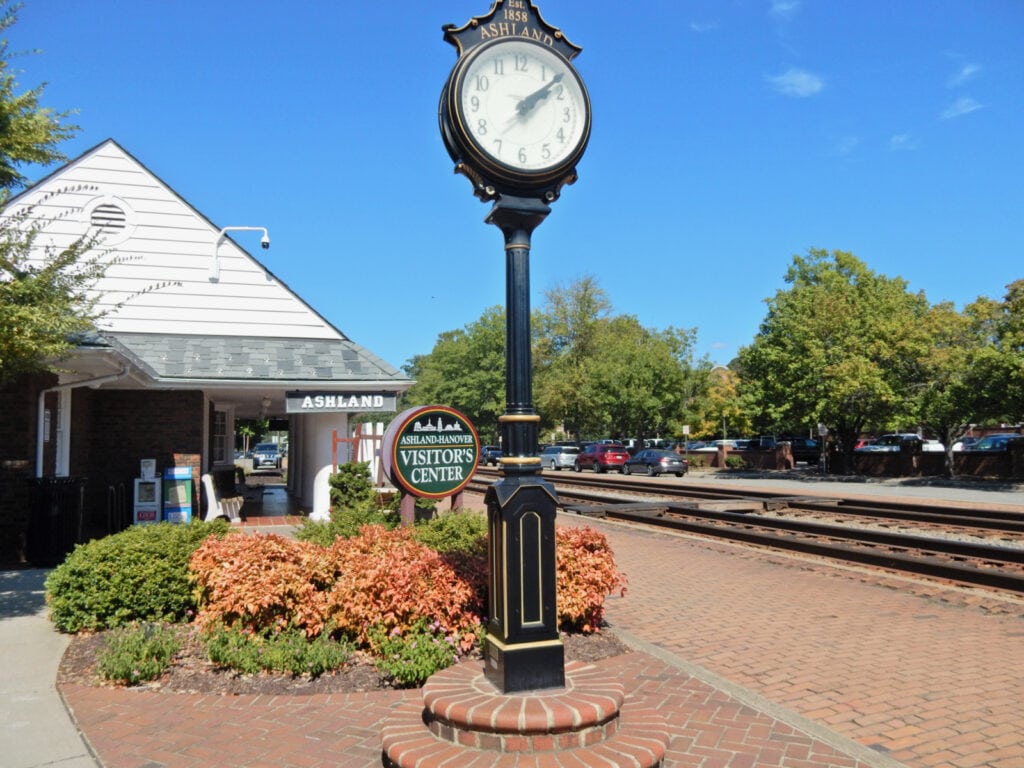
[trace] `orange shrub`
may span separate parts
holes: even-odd
[[[419,618],[426,619],[437,632],[444,634],[453,645],[463,651],[469,650],[476,641],[475,632],[481,621],[479,613],[479,596],[436,551],[414,540],[408,527],[388,530],[378,525],[362,526],[359,535],[348,539],[337,539],[329,549],[331,560],[336,563],[341,575],[327,595],[325,617],[361,644],[373,646],[367,631],[373,626],[388,633],[399,634],[411,630]]]
[[[486,602],[486,558],[483,551],[442,554],[414,540],[410,528],[388,530],[378,525],[367,525],[353,538],[336,540],[329,548],[272,534],[238,535],[207,539],[192,555],[190,566],[200,608],[196,621],[204,627],[222,624],[261,634],[276,633],[290,626],[300,628],[310,637],[316,637],[330,624],[366,648],[374,646],[368,632],[373,627],[392,634],[403,634],[424,619],[433,633],[445,635],[453,646],[465,653],[475,645]],[[625,593],[626,577],[617,570],[606,536],[591,528],[556,528],[556,574],[558,623],[566,631],[595,632],[601,627],[605,598],[616,591]]]
[[[563,630],[590,633],[598,631],[603,618],[605,598],[618,590],[621,596],[626,590],[627,577],[616,568],[612,551],[604,534],[587,527],[577,528],[556,527],[556,565],[557,609],[559,625]]]
[[[200,610],[195,621],[205,627],[219,623],[260,633],[276,633],[290,626],[301,628],[310,637],[320,634],[324,626],[325,588],[333,583],[337,573],[322,547],[272,534],[209,537],[193,554],[189,566],[198,589]]]

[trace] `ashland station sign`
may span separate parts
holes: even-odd
[[[390,412],[396,409],[397,398],[395,394],[378,393],[310,392],[293,391],[286,394],[286,412],[290,414],[342,412]]]

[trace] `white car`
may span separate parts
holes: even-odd
[[[921,448],[922,452],[944,452],[945,448],[943,444],[937,440],[925,439],[915,433],[890,433],[881,436],[871,443],[855,449],[856,452],[899,452],[901,445],[905,443],[919,443]]]
[[[579,446],[556,445],[552,445],[544,448],[540,456],[543,469],[551,469],[557,471],[564,469],[573,469],[575,465],[575,460],[580,451]]]

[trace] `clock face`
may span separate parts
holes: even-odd
[[[590,128],[589,99],[581,79],[566,59],[543,45],[528,40],[502,39],[484,45],[469,54],[457,71],[449,111],[454,117],[453,127],[475,157],[507,176],[528,181],[570,168],[577,162],[589,138]]]

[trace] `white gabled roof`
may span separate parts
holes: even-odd
[[[402,392],[414,383],[403,373],[345,336],[253,257],[113,140],[106,140],[12,199],[0,216],[27,210],[41,229],[35,245],[63,248],[80,237],[98,235],[100,240],[97,250],[108,263],[105,275],[94,288],[106,314],[99,321],[96,342],[81,345],[61,375],[62,384],[122,369],[132,371],[131,377],[111,383],[110,387],[147,386],[202,389],[249,400],[262,396],[246,394],[251,387],[280,395],[286,389],[314,388],[327,391],[348,391],[365,388]],[[219,262],[216,280],[211,275],[215,254]]]
[[[33,218],[48,220],[39,243],[62,246],[102,226],[100,247],[111,263],[97,289],[101,296],[101,306],[109,312],[100,323],[100,331],[119,333],[168,333],[222,336],[251,336],[302,339],[343,339],[347,338],[280,281],[260,262],[228,237],[220,239],[221,229],[205,217],[113,140],[104,141],[13,199],[8,211],[34,204]],[[219,280],[210,279],[215,255],[219,263]]]

